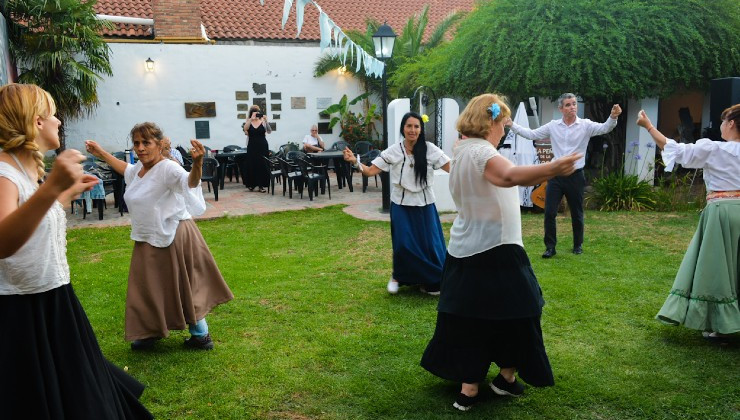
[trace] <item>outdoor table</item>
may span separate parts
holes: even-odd
[[[246,150],[237,150],[239,151],[227,152],[216,153],[212,155],[219,163],[218,167],[219,187],[222,191],[224,188],[226,166],[228,162],[229,158],[234,158],[238,156],[243,156],[247,154]],[[240,174],[243,176],[245,174]]]
[[[310,153],[306,154],[314,161],[323,161],[323,163],[333,159],[336,175],[337,173],[337,183],[340,190],[344,185],[346,183],[350,191],[353,192],[352,179],[352,170],[348,162],[345,161],[343,151],[339,150],[332,150],[320,152]]]

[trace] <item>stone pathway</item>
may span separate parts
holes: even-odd
[[[361,177],[354,177],[354,192],[350,192],[346,187],[339,191],[333,183],[330,200],[327,194],[321,195],[310,201],[306,192],[302,198],[294,191],[293,199],[282,195],[282,185],[277,184],[274,196],[269,193],[250,192],[241,183],[225,181],[224,190],[219,190],[219,202],[215,201],[213,192],[208,192],[207,186],[202,186],[208,210],[196,220],[211,219],[231,215],[259,214],[279,211],[298,210],[309,208],[318,208],[339,204],[346,204],[344,211],[352,216],[366,220],[390,221],[389,214],[381,212],[382,199],[380,185],[376,188],[372,178],[366,193],[362,192]],[[74,206],[78,214],[70,214],[70,204],[64,204],[67,211],[67,227],[70,229],[82,227],[100,227],[130,225],[130,218],[127,212],[122,217],[113,206],[113,198],[110,194],[107,199],[107,208],[104,212],[104,220],[98,220],[97,208],[83,220],[80,206]],[[454,221],[455,214],[445,213],[439,217],[444,222]]]

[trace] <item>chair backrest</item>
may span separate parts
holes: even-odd
[[[371,142],[367,141],[358,141],[357,143],[356,141],[354,148],[354,152],[358,154],[363,155],[367,153],[371,150],[373,149],[373,145]]]
[[[286,159],[290,161],[294,161],[297,159],[306,159],[307,155],[303,152],[299,151],[288,151],[286,155]]]
[[[368,165],[373,160],[379,156],[380,156],[381,152],[380,150],[374,149],[375,150],[371,150],[363,155],[360,156],[360,160],[362,164]]]
[[[349,147],[349,143],[345,141],[341,140],[337,141],[329,148],[332,150],[343,150],[346,148],[344,147]]]
[[[208,157],[204,157],[202,167],[202,179],[216,177],[217,172],[218,162],[215,158]]]
[[[242,148],[241,146],[235,145],[230,145],[223,147],[222,151],[225,153],[229,153],[234,151],[241,150]]]

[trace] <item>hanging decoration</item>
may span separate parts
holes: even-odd
[[[331,19],[321,8],[317,3],[311,0],[295,0],[296,19],[297,30],[296,37],[300,36],[304,19],[304,10],[307,4],[313,4],[319,11],[320,46],[321,52],[328,48],[330,56],[335,57],[339,57],[343,66],[346,65],[348,52],[350,55],[350,64],[354,59],[356,62],[355,73],[360,72],[363,67],[366,75],[381,78],[385,67],[385,63],[379,60],[354,43]],[[283,14],[282,19],[282,29],[284,30],[292,8],[294,0],[284,0]],[[260,0],[260,4],[264,5],[264,0]]]

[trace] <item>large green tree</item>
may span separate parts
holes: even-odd
[[[391,77],[397,68],[421,54],[442,44],[445,40],[445,36],[465,14],[461,12],[452,12],[434,27],[431,33],[427,38],[429,5],[423,7],[420,13],[409,17],[395,42],[392,58],[387,64],[387,77]],[[370,19],[366,23],[366,31],[347,31],[347,36],[356,44],[373,56],[375,51],[372,36],[380,26],[380,22]],[[366,91],[380,94],[381,88],[381,81],[373,76],[366,76],[363,67],[356,73],[354,63],[349,63],[349,58],[346,66],[348,72],[364,83]],[[319,77],[342,66],[341,59],[326,54],[320,58],[316,64],[314,72],[315,76]],[[404,96],[409,96],[411,92],[409,89],[400,90],[390,84],[389,91],[391,97]]]
[[[482,3],[461,22],[452,41],[417,57],[396,70],[390,82],[400,88],[422,85],[431,86],[440,94],[469,98],[484,92],[504,93],[514,102],[529,96],[557,97],[564,92],[573,92],[583,97],[589,106],[589,114],[597,119],[606,118],[613,103],[625,103],[627,98],[664,97],[682,89],[707,88],[710,79],[740,75],[740,17],[737,0],[498,0]],[[605,137],[609,144],[607,167],[620,167],[627,120],[621,117],[617,129]]]
[[[575,92],[589,101],[611,102],[618,99],[665,96],[683,88],[706,88],[710,79],[740,75],[740,17],[737,0],[508,0],[483,3],[460,23],[454,40],[405,65],[395,73],[394,83],[403,84],[429,85],[446,94],[470,97],[483,92],[500,92],[515,98],[537,95],[554,98],[563,92]]]
[[[107,22],[96,19],[93,7],[97,1],[63,0],[9,0],[5,6],[4,13],[9,23],[10,50],[19,67],[18,82],[35,84],[50,92],[57,105],[57,116],[62,122],[88,115],[98,103],[97,85],[103,75],[112,75],[109,59],[110,50],[100,34],[105,27],[111,27]],[[65,146],[63,129],[60,134],[62,151]]]

